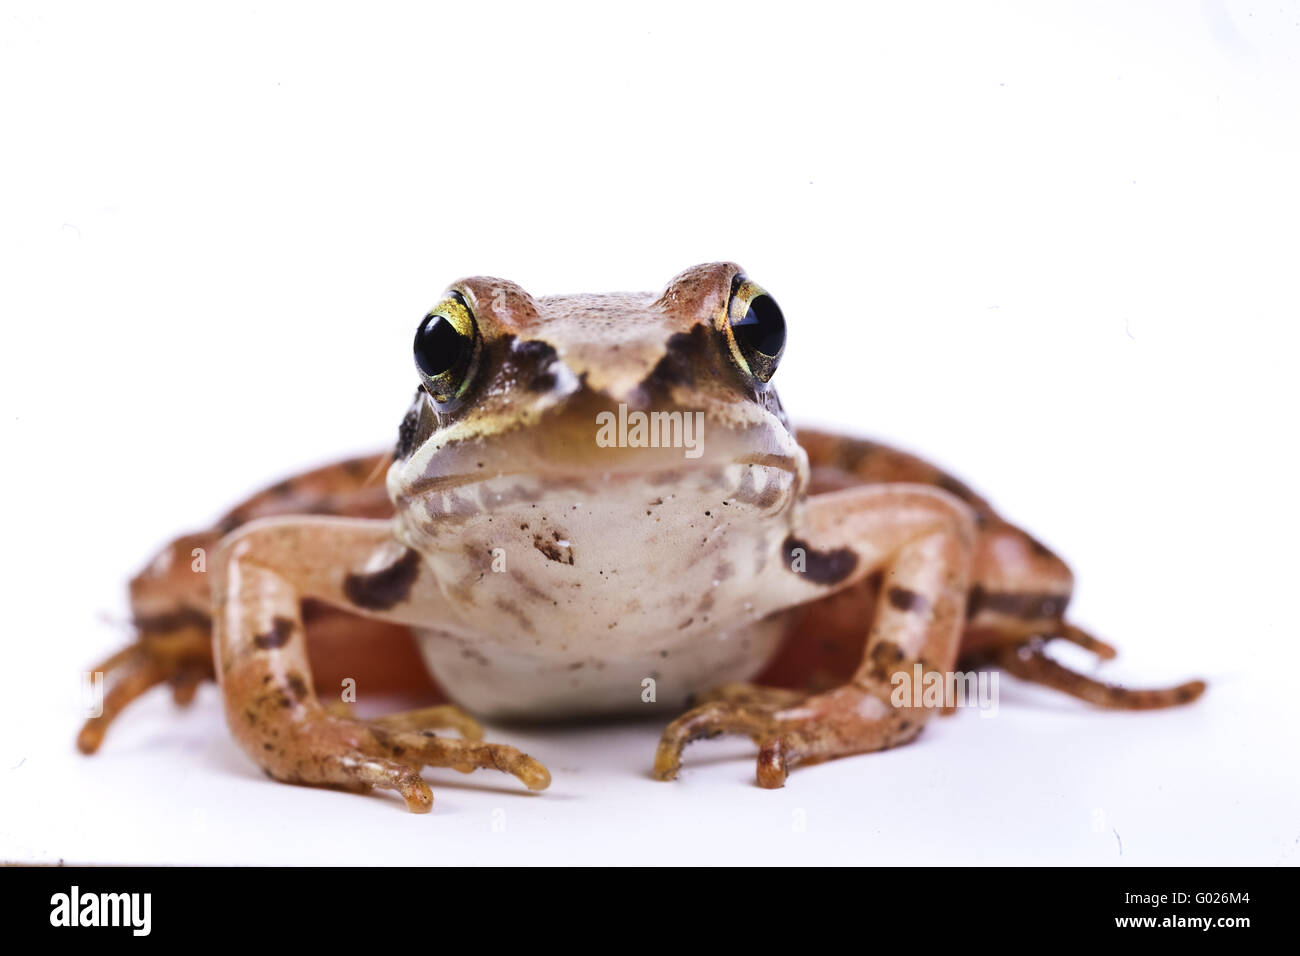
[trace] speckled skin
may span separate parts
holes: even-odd
[[[539,719],[644,712],[649,680],[655,705],[677,709],[698,702],[666,729],[654,765],[660,779],[675,776],[686,743],[719,732],[747,733],[759,745],[759,784],[780,787],[793,764],[890,747],[914,738],[934,709],[890,702],[891,676],[899,670],[951,671],[959,661],[991,662],[1105,706],[1155,707],[1190,701],[1204,689],[1199,681],[1160,691],[1127,691],[1065,671],[1040,652],[1043,641],[1063,637],[1109,657],[1113,650],[1064,621],[1072,580],[1064,563],[959,482],[911,455],[872,443],[804,430],[797,442],[774,391],[743,364],[728,319],[739,267],[717,262],[685,271],[658,294],[581,295],[536,299],[506,280],[473,277],[452,286],[473,316],[479,349],[458,397],[440,404],[422,387],[402,424],[396,453],[342,463],[278,485],[240,506],[211,531],[176,540],[131,586],[140,641],[105,664],[119,674],[101,717],[86,724],[79,743],[93,752],[109,722],[135,694],[166,680],[183,703],[207,675],[220,680],[230,730],[247,754],[275,779],[360,790],[379,787],[398,790],[415,812],[432,806],[423,766],[497,767],[537,790],[550,782],[544,766],[509,746],[484,743],[477,724],[455,705],[443,705],[379,720],[361,720],[319,701],[306,653],[308,630],[393,649],[398,628],[414,629],[424,659],[455,703],[490,717]],[[697,416],[702,428],[698,457],[678,447],[607,447],[596,441],[598,417],[621,409]],[[211,587],[187,567],[192,547],[216,547]],[[744,683],[765,669],[788,687]]]

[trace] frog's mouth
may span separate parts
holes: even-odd
[[[475,493],[479,485],[486,489],[528,483],[538,488],[579,490],[590,493],[600,488],[638,482],[652,487],[691,482],[696,477],[708,477],[717,482],[726,482],[731,475],[731,483],[742,489],[756,485],[766,487],[776,483],[788,486],[798,482],[802,473],[800,460],[794,456],[759,453],[752,453],[722,461],[712,460],[684,465],[680,459],[652,462],[640,457],[601,469],[569,467],[550,462],[546,467],[521,467],[517,462],[513,468],[421,476],[400,488],[398,502],[452,493]]]
[[[468,417],[429,434],[420,446],[389,473],[389,488],[394,500],[444,492],[492,478],[530,477],[552,484],[638,478],[653,482],[658,475],[669,481],[700,473],[721,471],[735,465],[778,469],[798,481],[807,473],[806,457],[782,420],[753,404],[709,401],[698,394],[702,408],[671,402],[631,405],[587,392],[549,406],[517,408],[508,421],[495,416]]]
[[[595,442],[589,432],[579,435],[530,429],[486,439],[455,440],[401,464],[389,478],[396,501],[437,494],[491,481],[526,479],[557,487],[640,480],[652,485],[692,479],[692,475],[714,474],[742,469],[773,470],[784,474],[783,481],[800,482],[807,470],[806,458],[787,432],[775,437],[765,429],[716,432],[699,441],[669,422],[654,436],[633,426],[622,432],[616,422]]]

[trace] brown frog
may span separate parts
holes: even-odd
[[[161,682],[184,704],[207,677],[219,680],[230,731],[249,757],[274,779],[357,790],[394,788],[417,813],[433,805],[424,766],[504,769],[535,790],[549,785],[547,768],[509,745],[486,743],[469,711],[491,718],[594,718],[656,707],[689,708],[666,728],[653,763],[658,778],[674,778],[687,742],[721,733],[747,734],[758,744],[758,783],[778,788],[796,763],[870,752],[911,741],[934,711],[954,706],[950,694],[922,695],[919,684],[952,691],[959,666],[994,665],[1105,707],[1154,708],[1190,702],[1204,691],[1200,680],[1161,690],[1125,690],[1067,670],[1043,652],[1045,642],[1065,639],[1109,658],[1114,650],[1064,619],[1073,581],[1066,564],[963,484],[916,457],[876,443],[791,427],[771,383],[785,348],[786,320],[774,299],[731,262],[691,267],[657,293],[533,297],[512,282],[482,277],[457,281],[418,325],[414,350],[420,385],[392,452],[333,465],[277,484],[234,509],[212,529],[175,540],[131,584],[137,641],[98,668],[116,675],[102,714],[86,723],[78,744],[91,753],[127,702]],[[451,703],[377,719],[359,719],[339,705],[331,659],[368,654],[410,668],[410,634]],[[211,550],[211,574],[194,573],[190,556]]]

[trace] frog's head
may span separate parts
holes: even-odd
[[[785,347],[785,321],[775,300],[731,262],[688,268],[658,293],[585,294],[535,298],[510,281],[476,276],[454,283],[417,328],[414,350],[421,385],[402,425],[388,483],[398,508],[417,520],[475,515],[534,503],[539,496],[562,488],[566,497],[618,499],[643,510],[651,485],[670,496],[687,487],[726,505],[769,512],[787,510],[803,487],[808,467],[770,383]]]

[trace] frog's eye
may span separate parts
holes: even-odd
[[[414,352],[416,363],[429,393],[440,404],[450,403],[462,394],[470,382],[479,345],[477,324],[467,303],[460,293],[452,292],[423,319],[415,335]]]
[[[737,275],[733,283],[733,289],[729,306],[727,332],[733,358],[744,372],[762,383],[768,382],[774,373],[784,350],[786,339],[786,327],[782,312],[775,300],[756,284],[743,275]]]

